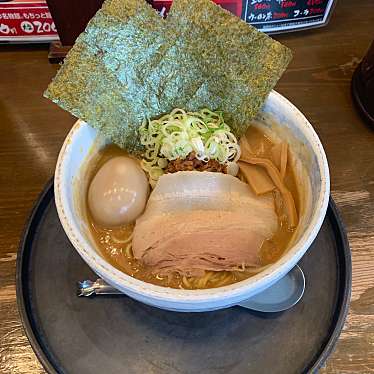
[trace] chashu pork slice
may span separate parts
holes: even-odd
[[[221,271],[231,271],[243,267],[260,267],[259,251],[264,240],[271,238],[277,229],[278,221],[275,211],[273,198],[271,194],[256,196],[247,184],[230,175],[218,173],[189,171],[175,173],[163,175],[159,180],[149,199],[144,213],[136,222],[133,239],[133,252],[136,259],[151,267],[155,273],[166,274],[172,272],[177,272],[183,275],[202,275],[204,270]]]

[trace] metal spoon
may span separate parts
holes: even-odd
[[[298,302],[303,296],[305,288],[305,277],[303,272],[297,264],[290,272],[270,287],[258,294],[248,299],[238,303],[239,306],[253,310],[264,312],[280,312],[289,309],[298,303]]]
[[[297,304],[303,295],[305,288],[305,277],[300,267],[296,265],[291,271],[269,288],[254,296],[237,304],[240,306],[249,309],[262,312],[278,312],[286,310]],[[88,280],[82,282],[78,282],[77,296],[107,295],[122,294],[122,292],[107,284],[104,280],[99,278],[95,282]]]

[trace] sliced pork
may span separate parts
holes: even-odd
[[[256,196],[247,184],[232,176],[219,173],[187,171],[162,176],[150,196],[144,214],[138,219],[134,230],[133,245],[134,256],[145,264],[152,267],[155,273],[166,274],[170,272],[178,272],[184,275],[203,275],[205,270],[219,271],[224,270],[230,271],[245,267],[260,267],[259,251],[264,240],[271,238],[277,229],[278,221],[275,211],[273,198],[271,194]]]

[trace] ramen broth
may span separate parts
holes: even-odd
[[[272,238],[264,242],[260,251],[261,268],[253,269],[246,269],[242,271],[221,271],[217,272],[207,271],[202,278],[181,276],[177,273],[167,276],[162,276],[152,273],[152,270],[137,260],[133,258],[131,249],[132,235],[134,224],[116,228],[104,228],[97,225],[93,220],[88,210],[87,216],[91,233],[98,247],[106,260],[116,268],[137,279],[157,285],[175,288],[194,289],[218,287],[231,284],[245,279],[256,274],[270,264],[278,260],[286,250],[294,232],[289,229],[286,217],[278,213],[278,229]],[[252,126],[247,132],[246,136],[252,153],[257,157],[271,159],[271,150],[274,144],[263,132]],[[126,152],[114,145],[109,145],[102,150],[94,161],[89,173],[90,181],[103,164],[110,159],[117,156],[129,156]],[[296,181],[290,162],[288,162],[284,179],[284,183],[294,197],[297,212],[300,212],[300,204]],[[245,181],[239,172],[238,177]],[[277,192],[268,192],[274,194]]]

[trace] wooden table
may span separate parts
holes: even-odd
[[[294,51],[293,62],[276,88],[287,97],[304,113],[314,126],[324,145],[330,165],[332,194],[342,214],[348,232],[353,258],[353,289],[350,313],[336,349],[323,369],[322,373],[374,373],[374,132],[364,125],[353,107],[350,92],[351,75],[374,37],[374,5],[372,0],[362,0],[358,2],[339,0],[330,23],[326,28],[276,37]],[[15,286],[16,255],[20,235],[33,203],[46,182],[52,177],[57,156],[63,140],[75,119],[41,96],[58,67],[47,62],[47,46],[0,46],[0,314],[0,372],[5,374],[32,373],[44,372],[37,360],[24,334],[17,310]],[[353,2],[355,9],[352,13]]]

